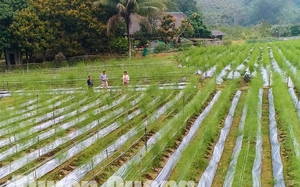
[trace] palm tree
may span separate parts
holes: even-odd
[[[124,21],[126,26],[126,31],[128,43],[128,56],[131,57],[131,43],[130,26],[132,23],[132,21],[136,21],[143,25],[151,32],[151,27],[149,22],[146,16],[156,15],[166,9],[166,7],[164,3],[164,0],[100,0],[95,3],[98,4],[100,3],[112,6],[116,6],[117,10],[117,14],[113,16],[108,20],[107,27],[107,32],[108,36],[110,34],[112,29],[117,23],[120,20]]]

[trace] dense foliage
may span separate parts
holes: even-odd
[[[197,12],[196,1],[185,1],[186,3],[180,1],[168,0],[159,1],[155,0],[148,1],[144,0],[129,0],[125,1],[115,0],[106,1],[102,0],[97,1],[93,0],[74,0],[70,1],[62,0],[4,0],[0,2],[0,58],[4,50],[8,49],[21,50],[22,56],[26,56],[26,62],[38,62],[54,59],[55,54],[62,52],[66,57],[77,56],[89,54],[98,54],[103,52],[124,53],[128,52],[129,57],[131,54],[131,47],[138,44],[132,42],[131,35],[129,31],[130,25],[134,22],[138,22],[142,28],[133,36],[141,41],[139,46],[143,46],[151,39],[157,39],[158,27],[156,23],[158,19],[162,18],[162,13],[168,11],[182,11],[189,15],[193,12]],[[181,36],[190,37],[198,29],[191,28],[191,24],[185,19],[184,27],[174,29],[163,36],[167,40]],[[201,19],[199,23],[203,24]]]
[[[202,10],[208,24],[215,25],[238,25],[247,26],[259,23],[263,21],[267,21],[272,24],[294,24],[299,21],[300,1],[298,0],[287,0],[283,1],[279,0],[197,0],[198,3]]]
[[[141,25],[145,26],[151,33],[151,27],[150,23],[147,18],[142,15],[146,15],[151,16],[157,14],[158,14],[165,10],[165,4],[159,1],[155,0],[150,1],[142,0],[136,1],[138,0],[132,0],[122,1],[116,0],[114,1],[110,0],[105,3],[102,0],[102,4],[110,4],[116,7],[117,9],[117,13],[108,20],[107,29],[107,33],[110,34],[111,29],[121,20],[125,22],[126,29],[126,33],[128,48],[128,56],[131,57],[131,38],[130,27],[133,21],[134,20],[140,24]]]
[[[1,11],[0,18],[0,50],[4,49],[5,48],[10,47],[15,44],[11,42],[12,38],[13,38],[12,33],[8,30],[13,21],[13,15],[18,13],[19,11],[27,6],[27,1],[25,0],[2,0],[0,3],[0,13]]]
[[[199,13],[199,9],[197,7],[197,1],[195,0],[170,0],[167,4],[169,11],[180,11],[184,13],[188,16],[190,16],[194,13]]]

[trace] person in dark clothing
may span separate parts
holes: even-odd
[[[88,88],[88,94],[89,96],[93,96],[94,91],[93,88],[93,82],[91,76],[88,76],[87,82]]]
[[[91,76],[88,76],[87,83],[88,87],[93,87],[93,84]]]

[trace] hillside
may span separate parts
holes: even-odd
[[[300,21],[300,17],[298,13],[300,10],[300,0],[288,0],[284,1],[276,0],[197,0],[198,5],[205,18],[205,22],[210,25],[232,25],[236,24],[241,25],[249,25],[259,23],[264,20],[266,20],[272,24],[283,24],[296,23]]]

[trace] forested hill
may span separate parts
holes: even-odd
[[[199,6],[207,24],[212,25],[231,25],[235,24],[242,25],[248,25],[260,23],[261,21],[265,20],[272,24],[279,24],[300,23],[300,0],[196,0]]]

